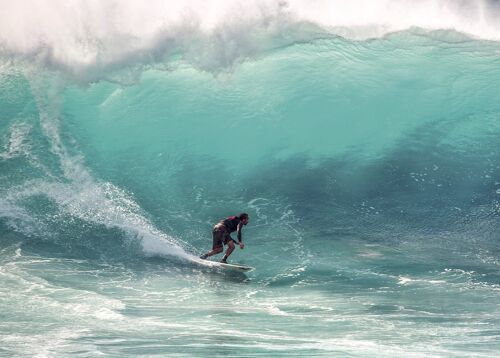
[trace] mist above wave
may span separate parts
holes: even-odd
[[[427,30],[453,30],[475,38],[500,41],[500,25],[496,19],[500,11],[497,3],[484,0],[475,2],[442,0],[412,2],[405,0],[312,1],[292,0],[217,1],[201,2],[192,0],[182,2],[153,0],[146,3],[134,0],[124,1],[29,1],[5,2],[0,17],[0,55],[23,59],[74,74],[125,67],[131,64],[160,62],[169,57],[179,55],[203,69],[210,70],[229,66],[241,58],[251,57],[270,49],[296,42],[327,36],[340,36],[356,40],[382,37],[389,33],[415,28]]]

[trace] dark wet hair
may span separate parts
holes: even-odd
[[[246,218],[247,220],[249,216],[247,213],[242,213],[238,216],[240,220],[242,220]]]

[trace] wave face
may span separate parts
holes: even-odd
[[[2,319],[0,353],[11,355],[66,355],[78,352],[94,355],[205,355],[396,356],[493,356],[499,349],[500,159],[500,33],[497,2],[397,1],[315,2],[217,2],[217,6],[153,1],[145,7],[137,2],[73,2],[7,4],[8,11],[0,16],[0,314]],[[236,250],[230,259],[257,267],[247,278],[204,270],[191,261],[211,245],[210,226],[222,217],[248,211],[252,222],[244,229],[245,251]],[[21,16],[25,26],[12,25]]]

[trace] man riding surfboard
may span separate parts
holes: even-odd
[[[227,247],[226,252],[221,261],[223,263],[227,263],[227,259],[231,254],[235,247],[235,243],[239,245],[240,249],[244,249],[244,245],[242,241],[242,230],[243,226],[247,225],[249,221],[249,217],[247,213],[242,213],[237,216],[232,216],[222,220],[214,226],[212,231],[213,241],[212,250],[200,256],[201,259],[206,259],[209,257],[222,252],[224,243]],[[230,234],[235,231],[237,232],[237,241],[232,238]]]

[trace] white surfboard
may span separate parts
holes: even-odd
[[[218,262],[217,264],[222,268],[226,270],[236,271],[241,272],[248,272],[253,270],[256,268],[252,267],[243,265],[235,264],[226,264]]]
[[[254,267],[236,264],[226,264],[224,263],[207,260],[200,259],[195,261],[205,266],[224,269],[224,270],[242,272],[249,272],[255,269]]]

